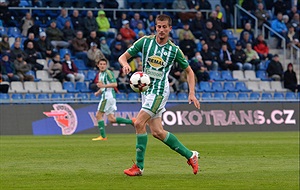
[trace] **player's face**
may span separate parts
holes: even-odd
[[[107,64],[105,61],[100,61],[100,63],[99,61],[97,65],[100,71],[101,72],[106,70]]]
[[[168,21],[157,21],[156,25],[156,29],[158,38],[163,39],[167,38],[168,37],[171,30],[172,30],[172,26],[169,26],[169,25]]]

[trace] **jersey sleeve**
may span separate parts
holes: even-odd
[[[189,65],[189,64],[185,57],[184,56],[184,55],[180,48],[178,48],[178,51],[175,58],[175,62],[179,63],[179,64],[182,69],[186,69]]]
[[[135,56],[137,53],[142,52],[143,42],[144,44],[145,37],[143,37],[141,38],[135,42],[133,44],[127,51],[131,56]]]
[[[117,82],[115,76],[114,78],[114,73],[112,71],[108,70],[107,71],[107,80],[111,83],[116,83]]]

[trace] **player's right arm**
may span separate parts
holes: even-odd
[[[131,72],[131,68],[127,61],[127,60],[131,58],[132,57],[127,51],[125,52],[120,56],[118,60],[120,64],[122,67],[123,72],[127,74]]]

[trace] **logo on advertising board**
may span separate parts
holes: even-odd
[[[66,104],[54,104],[53,106],[54,110],[52,110],[49,112],[44,112],[42,113],[49,117],[53,117],[58,126],[61,128],[63,136],[64,135],[70,135],[74,133],[77,127],[78,122],[77,117],[77,116],[74,110],[70,105]]]

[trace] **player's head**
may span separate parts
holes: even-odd
[[[97,63],[97,67],[99,68],[100,72],[105,71],[107,69],[107,65],[108,63],[107,59],[104,58],[100,59]]]
[[[156,26],[157,36],[160,40],[164,40],[164,39],[169,37],[169,33],[171,32],[172,28],[172,19],[167,15],[162,14],[157,16],[155,22],[156,20]]]

